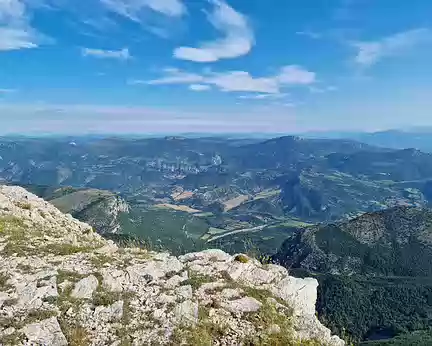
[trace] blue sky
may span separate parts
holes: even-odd
[[[75,133],[96,132],[140,133],[145,132],[293,132],[325,130],[379,130],[432,124],[432,1],[426,0],[142,0],[0,0],[0,133],[33,132]]]

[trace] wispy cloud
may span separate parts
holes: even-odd
[[[228,92],[249,92],[272,93],[279,93],[279,84],[275,78],[256,78],[251,75],[247,72],[243,71],[232,71],[230,72],[220,73],[208,78],[206,82],[214,85],[218,87],[221,91]]]
[[[203,84],[191,84],[190,86],[189,84],[189,89],[193,91],[206,91],[211,89],[211,86]]]
[[[0,51],[4,51],[13,50],[34,48],[38,47],[39,43],[43,36],[39,34],[29,25],[28,16],[24,2],[17,0],[0,0]]]
[[[128,49],[129,48],[125,48],[117,51],[115,50],[104,50],[100,49],[82,48],[80,53],[84,56],[89,56],[97,58],[106,59],[128,60],[132,58]]]
[[[278,79],[281,84],[301,84],[306,85],[314,83],[316,78],[316,74],[301,67],[297,65],[290,65],[282,68],[281,72],[278,76]]]
[[[174,50],[174,57],[184,60],[188,60],[196,62],[214,62],[219,60],[239,57],[248,54],[254,45],[254,35],[246,17],[242,14],[238,12],[222,0],[209,0],[214,6],[214,11],[208,15],[208,19],[215,29],[223,33],[224,37],[214,41],[201,43],[198,47],[179,47]]]
[[[318,39],[322,38],[323,35],[320,33],[313,31],[307,30],[303,30],[305,31],[297,31],[296,34],[300,36],[304,36],[313,39]]]
[[[140,107],[125,107],[101,105],[61,105],[51,104],[5,105],[0,103],[0,113],[6,113],[12,115],[3,120],[0,130],[0,134],[15,133],[37,134],[48,133],[68,134],[101,133],[109,134],[134,133],[138,134],[147,133],[169,133],[202,132],[214,133],[259,132],[287,132],[293,130],[295,123],[294,114],[287,114],[286,110],[266,108],[267,112],[272,111],[267,117],[262,116],[263,109],[247,109],[240,111],[197,109],[167,109],[163,110]]]
[[[2,88],[0,88],[0,94],[8,94],[13,93],[17,91],[16,89]]]
[[[419,45],[427,42],[432,43],[432,30],[425,28],[420,28],[402,32],[373,41],[361,41],[352,43],[352,46],[358,51],[354,59],[355,63],[361,66],[366,67],[372,66],[384,58],[402,54],[415,48]]]
[[[322,93],[330,92],[338,90],[337,87],[333,86],[329,86],[321,87],[312,86],[308,88],[311,93],[319,94]]]
[[[181,84],[200,83],[205,81],[204,76],[198,74],[186,72],[180,70],[176,68],[167,68],[163,70],[165,76],[159,79],[147,81],[140,81],[137,83],[136,82],[132,84],[147,84],[152,85],[173,84]]]
[[[291,65],[281,68],[279,74],[266,77],[254,77],[249,72],[243,71],[236,71],[218,72],[206,71],[201,74],[187,72],[174,68],[170,68],[164,69],[164,76],[160,78],[148,81],[138,80],[129,81],[129,84],[143,84],[152,85],[175,84],[196,84],[212,86],[224,92],[247,92],[265,94],[281,95],[281,89],[285,87],[297,85],[309,85],[314,83],[316,78],[315,73],[307,70],[297,65]]]
[[[240,95],[239,98],[242,99],[257,99],[255,100],[279,99],[287,97],[288,95],[287,93],[271,94],[264,94],[258,93],[260,94],[256,94]]]
[[[158,12],[167,16],[176,17],[182,16],[186,11],[184,4],[179,0],[100,0],[103,5],[109,10],[123,16],[135,21],[139,22],[144,11],[148,9]]]

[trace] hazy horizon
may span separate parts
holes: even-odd
[[[432,1],[401,2],[397,7],[389,7],[388,1],[374,2],[360,0],[300,1],[279,1],[277,7],[260,0],[157,0],[88,0],[85,7],[72,0],[0,0],[0,109],[1,133],[66,133],[203,132],[280,132],[298,133],[310,131],[372,131],[413,126],[432,126],[432,80],[428,73],[432,59]]]

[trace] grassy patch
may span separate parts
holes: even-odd
[[[66,320],[61,320],[59,323],[62,330],[68,342],[68,345],[73,346],[87,346],[91,344],[90,340],[89,335],[85,328],[76,323],[70,324],[65,321]]]
[[[103,266],[107,263],[111,263],[115,260],[107,255],[101,254],[93,257],[91,257],[90,261],[94,267],[99,268]]]
[[[32,208],[32,205],[28,202],[23,202],[19,201],[14,203],[15,205],[16,206],[22,209],[29,210],[33,209]]]
[[[227,325],[219,323],[215,323],[209,319],[209,310],[204,307],[199,307],[198,322],[194,327],[186,326],[181,326],[177,327],[172,336],[170,346],[184,344],[189,345],[212,346],[215,340],[221,339],[223,336],[227,335],[229,327]]]
[[[183,286],[191,285],[192,289],[196,290],[200,287],[205,283],[209,283],[215,281],[210,276],[204,275],[190,271],[188,277],[189,275],[189,278],[181,283],[182,287]]]
[[[93,294],[93,304],[96,306],[108,306],[122,299],[122,294],[118,292],[113,292],[106,289],[101,285],[99,285],[96,290]],[[95,273],[92,275],[95,275],[100,283],[103,281],[103,276],[99,273]]]
[[[241,254],[240,254],[235,257],[235,261],[237,261],[241,263],[248,263],[249,261],[249,257],[245,255]]]
[[[26,273],[30,273],[32,271],[32,267],[30,265],[19,263],[17,267],[19,269],[23,272]]]
[[[121,299],[121,297],[120,293],[108,291],[100,287],[94,292],[93,297],[93,304],[96,306],[107,306],[111,305]]]
[[[17,304],[18,300],[19,299],[14,298],[12,299],[8,299],[3,302],[3,307],[7,307],[12,306]]]
[[[84,278],[86,276],[75,272],[63,270],[58,270],[57,280],[57,284],[59,284],[67,280],[67,281],[76,282]]]
[[[88,252],[94,249],[91,247],[82,247],[70,244],[63,244],[57,243],[55,244],[51,244],[47,245],[41,249],[40,248],[40,252],[45,253],[49,253],[51,254],[64,256],[65,255],[71,255],[77,253],[84,252]]]
[[[260,309],[256,312],[245,315],[245,318],[254,324],[259,332],[253,336],[248,336],[244,341],[244,345],[259,346],[270,345],[279,346],[310,345],[306,342],[299,342],[293,338],[293,332],[291,316],[278,311],[276,305],[269,302],[265,299]],[[279,331],[271,332],[269,329],[276,326],[279,327]],[[263,297],[261,291],[258,296]]]
[[[28,314],[24,321],[20,324],[23,326],[44,320],[53,317],[57,316],[57,312],[53,310],[31,310]]]
[[[13,346],[21,344],[20,340],[21,341],[23,337],[24,336],[19,334],[21,333],[16,332],[10,335],[1,335],[0,338],[0,345],[9,346]]]
[[[2,252],[6,256],[10,256],[16,253],[19,255],[24,255],[28,254],[29,250],[27,243],[27,233],[25,229],[22,221],[16,218],[12,217],[4,217],[0,219],[0,235],[7,238],[7,243],[5,247]]]
[[[11,288],[12,288],[12,286],[8,284],[7,283],[7,282],[10,278],[10,276],[4,273],[0,273],[0,290],[7,290]]]

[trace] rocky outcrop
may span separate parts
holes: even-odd
[[[92,345],[152,344],[199,345],[269,345],[276,340],[281,344],[289,345],[300,338],[302,344],[343,345],[342,341],[321,324],[315,316],[316,280],[291,278],[286,269],[275,265],[265,265],[245,256],[231,256],[219,250],[207,250],[178,257],[137,248],[120,248],[93,232],[90,226],[61,213],[55,207],[20,188],[0,185],[0,313],[0,345],[62,345],[82,343]]]
[[[65,213],[69,213],[78,219],[91,225],[99,234],[116,233],[120,233],[122,229],[121,226],[120,215],[129,213],[129,206],[123,198],[115,194],[108,191],[95,189],[75,189],[69,188],[67,189],[59,189],[67,192],[60,197],[50,200],[51,203]]]
[[[317,225],[295,233],[289,236],[273,259],[277,262],[290,268],[299,268],[314,272],[348,275],[357,274],[379,276],[385,275],[396,276],[419,276],[423,277],[432,275],[432,265],[430,260],[432,256],[432,210],[424,208],[406,207],[395,207],[383,211],[367,213],[353,219],[332,224]]]

